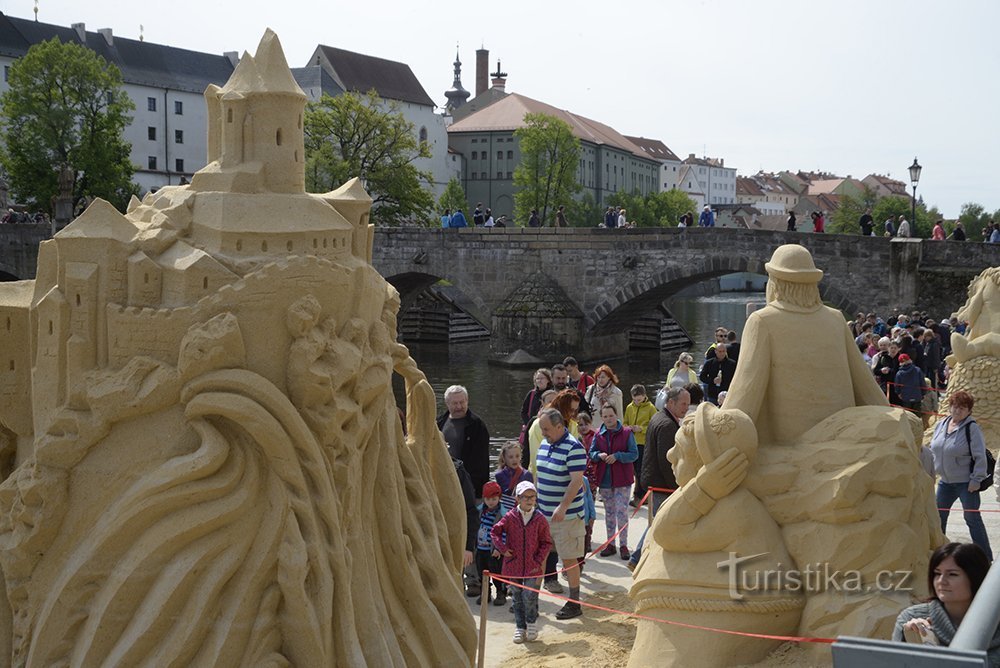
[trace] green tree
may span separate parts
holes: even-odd
[[[958,220],[962,222],[969,240],[980,240],[982,231],[990,220],[997,220],[991,217],[982,205],[972,202],[967,202],[962,205]]]
[[[307,105],[304,122],[307,188],[314,192],[331,191],[353,177],[360,177],[373,200],[372,219],[374,223],[394,225],[405,221],[430,222],[434,199],[428,188],[430,175],[417,169],[412,161],[431,156],[429,148],[417,139],[414,126],[403,117],[396,102],[384,103],[373,90],[365,95],[346,93],[333,97],[325,95],[318,101]]]
[[[860,228],[858,221],[866,209],[872,208],[874,217],[874,209],[878,201],[877,191],[866,185],[860,197],[845,195],[841,197],[839,206],[833,213],[831,217],[832,221],[825,228],[826,233],[849,234],[860,234]],[[877,220],[875,222],[885,222]]]
[[[559,205],[566,205],[578,190],[577,174],[580,152],[580,143],[567,123],[553,116],[532,113],[524,115],[525,126],[515,131],[522,158],[514,173],[514,185],[518,190],[515,195],[515,221],[525,221],[529,219],[531,209],[537,209],[544,225],[550,210],[554,211]]]
[[[438,213],[443,215],[446,209],[452,212],[459,209],[466,213],[469,209],[467,199],[459,179],[453,177],[448,183],[438,201]]]
[[[940,215],[936,207],[928,211],[923,202],[918,200],[916,208],[916,219],[911,221],[911,214],[912,202],[910,198],[899,196],[889,196],[880,199],[874,208],[872,213],[875,225],[875,233],[879,235],[884,234],[884,223],[887,219],[892,218],[894,226],[898,226],[899,216],[901,215],[910,220],[912,236],[926,238],[930,236],[934,222]]]
[[[67,165],[73,173],[73,206],[86,197],[102,197],[123,211],[132,194],[139,191],[131,180],[135,169],[129,158],[131,147],[122,136],[134,106],[122,87],[120,70],[86,47],[73,43],[64,44],[54,39],[33,45],[26,54],[11,65],[8,76],[9,90],[0,97],[0,161],[9,176],[12,193],[16,199],[38,210],[52,211],[59,188],[59,173]]]
[[[575,227],[594,227],[599,224],[603,224],[603,210],[597,205],[593,196],[590,192],[586,192],[579,198],[574,198],[567,201],[565,213],[570,226]],[[526,224],[526,219],[522,223]]]
[[[681,215],[685,213],[695,213],[696,203],[687,194],[679,190],[670,190],[651,194],[643,197],[635,193],[630,194],[619,191],[609,196],[607,202],[609,206],[622,207],[626,209],[626,218],[640,227],[676,227]]]

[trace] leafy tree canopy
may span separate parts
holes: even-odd
[[[442,215],[445,210],[449,210],[453,213],[460,208],[465,214],[470,210],[464,190],[459,180],[453,177],[446,186],[444,191],[438,201],[438,213]]]
[[[524,117],[526,126],[515,131],[520,146],[521,160],[514,173],[514,184],[516,188],[514,220],[523,225],[529,220],[531,209],[537,209],[542,222],[546,224],[550,215],[561,205],[567,205],[580,187],[577,180],[577,171],[581,149],[579,140],[572,134],[572,129],[566,122],[549,115],[531,113]]]
[[[365,95],[346,93],[333,97],[324,95],[320,101],[308,104],[304,121],[307,188],[314,192],[326,192],[334,189],[353,177],[360,177],[373,200],[372,219],[374,223],[396,225],[408,220],[427,224],[431,222],[434,199],[427,187],[430,181],[430,175],[417,169],[412,161],[431,156],[429,147],[417,139],[413,125],[404,118],[396,101],[386,103],[372,90]]]
[[[640,227],[676,227],[681,216],[685,213],[695,213],[696,205],[695,201],[682,191],[673,189],[667,191],[649,194],[644,197],[635,193],[629,194],[622,192],[614,193],[606,199],[608,206],[622,207],[626,209],[626,218]]]
[[[8,77],[9,89],[0,99],[0,161],[10,177],[11,190],[16,199],[38,210],[53,212],[55,196],[59,193],[59,174],[65,164],[72,172],[74,205],[86,197],[102,197],[123,211],[137,187],[130,181],[135,170],[129,158],[131,147],[122,137],[134,106],[122,87],[122,78],[119,69],[82,45],[53,40],[33,45],[26,54],[11,65]]]

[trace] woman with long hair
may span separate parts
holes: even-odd
[[[619,416],[624,414],[623,398],[622,391],[617,387],[619,380],[610,366],[605,364],[598,367],[594,372],[595,383],[589,387],[585,396],[585,400],[590,406],[592,415],[597,415],[604,405],[610,404],[614,406]]]
[[[904,609],[897,618],[891,640],[910,643],[949,646],[955,634],[985,578],[990,567],[990,561],[987,556],[977,545],[952,542],[937,548],[931,556],[928,571],[928,588],[931,594],[927,601]],[[991,666],[1000,666],[1000,627],[994,631],[987,649],[988,658]]]

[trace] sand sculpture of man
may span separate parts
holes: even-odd
[[[778,247],[768,264],[767,306],[751,315],[744,330],[740,366],[732,382],[725,408],[747,414],[756,428],[759,450],[746,478],[746,489],[762,502],[780,529],[784,544],[774,545],[773,554],[786,547],[798,572],[820,569],[856,574],[847,588],[832,586],[829,581],[804,581],[801,589],[806,597],[796,635],[830,637],[842,634],[887,638],[898,610],[908,604],[910,593],[922,594],[920,577],[901,582],[875,582],[879,571],[924,573],[930,551],[944,540],[935,522],[932,479],[922,471],[919,460],[921,425],[917,418],[889,405],[860,356],[841,312],[823,305],[818,288],[823,272],[816,268],[809,252],[799,244]],[[650,622],[640,622],[630,665],[643,665],[657,653],[669,651]],[[642,591],[643,580],[657,574],[640,561],[632,592]],[[671,610],[646,609],[645,614],[670,620]],[[653,534],[660,549],[669,552],[672,546],[662,543],[654,525]],[[685,659],[673,665],[688,665]]]

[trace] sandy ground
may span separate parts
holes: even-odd
[[[637,627],[635,621],[624,614],[586,608],[582,617],[566,621],[557,621],[553,615],[565,602],[545,592],[539,597],[539,638],[535,642],[516,645],[511,642],[514,629],[513,613],[508,611],[509,604],[502,607],[488,606],[487,636],[484,665],[488,667],[525,668],[540,666],[558,668],[578,668],[584,663],[590,666],[626,666]],[[582,578],[581,590],[584,601],[628,613],[633,609],[627,593],[631,583],[631,575],[624,562],[616,555],[605,558],[597,556],[588,559]],[[831,665],[829,650],[821,651],[823,661],[817,661],[807,648],[790,643],[777,649],[767,661],[757,665],[772,668],[815,665]],[[993,549],[1000,555],[1000,505],[993,491],[982,494],[983,509],[989,511],[983,514]],[[958,505],[959,512],[951,514],[948,527],[951,540],[969,543],[970,537]],[[635,546],[647,524],[644,508],[629,524],[629,546]],[[594,530],[595,547],[606,538],[602,505],[598,502],[598,517]],[[480,608],[474,599],[468,598],[469,610],[479,624]],[[706,631],[706,643],[711,640]]]

